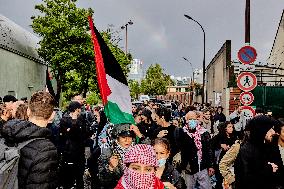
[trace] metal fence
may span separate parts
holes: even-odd
[[[255,99],[252,105],[253,106],[259,107],[266,111],[270,110],[271,111],[273,112],[273,116],[279,117],[283,117],[284,119],[284,87],[278,86],[257,86],[252,92],[255,98],[253,99]]]

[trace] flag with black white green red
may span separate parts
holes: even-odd
[[[97,77],[98,83],[104,107],[105,114],[109,119],[111,123],[116,124],[127,123],[134,124],[134,119],[132,113],[131,99],[127,81],[119,64],[110,50],[102,37],[96,28],[93,23],[92,16],[88,16],[94,48]]]

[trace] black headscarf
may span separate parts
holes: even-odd
[[[263,115],[259,115],[250,120],[247,125],[250,129],[250,139],[251,143],[258,145],[263,145],[264,143],[265,136],[268,131],[276,125],[276,124],[275,120],[272,119],[267,116]]]

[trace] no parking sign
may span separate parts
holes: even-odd
[[[257,57],[257,53],[255,49],[256,48],[254,48],[250,46],[245,46],[241,48],[238,53],[238,57],[240,61],[244,64],[249,64],[253,63],[256,59]]]

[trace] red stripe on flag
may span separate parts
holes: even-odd
[[[99,87],[102,99],[104,106],[107,102],[107,95],[108,97],[111,93],[111,91],[109,87],[107,82],[103,59],[102,54],[98,40],[94,30],[94,26],[93,21],[91,16],[88,16],[89,23],[91,31],[92,41],[94,46],[94,50],[96,66],[96,70]]]

